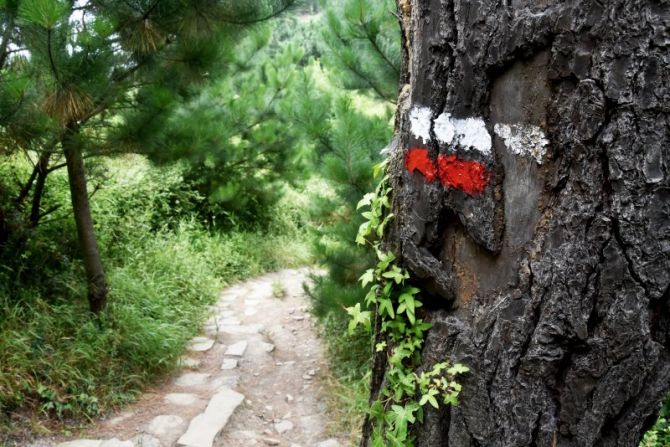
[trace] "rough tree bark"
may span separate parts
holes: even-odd
[[[87,279],[89,308],[94,313],[98,313],[104,309],[107,303],[108,287],[95,233],[90,207],[87,186],[86,172],[78,136],[78,129],[76,124],[69,125],[61,142],[66,160],[74,216]]]
[[[425,293],[426,316],[433,324],[422,353],[425,367],[445,358],[468,365],[472,372],[462,378],[461,406],[428,412],[424,423],[416,427],[419,446],[636,446],[654,419],[660,401],[670,386],[670,172],[670,63],[669,2],[653,0],[565,1],[399,0],[404,56],[396,133],[390,167],[396,219],[387,241]],[[410,161],[410,152],[425,149],[431,162]]]

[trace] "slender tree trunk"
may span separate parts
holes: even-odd
[[[23,207],[23,204],[29,195],[31,190],[38,175],[39,167],[39,159],[38,162],[33,169],[30,176],[23,187],[20,190],[18,195],[14,201],[16,208],[19,209]]]
[[[387,240],[424,293],[426,318],[434,323],[423,350],[424,366],[447,359],[469,365],[471,372],[462,378],[461,406],[428,411],[423,424],[415,426],[419,446],[581,446],[637,446],[645,430],[653,423],[660,402],[670,385],[670,155],[670,40],[667,2],[647,0],[579,1],[527,1],[399,0],[404,56],[395,145],[390,166],[396,219]]]
[[[62,145],[66,161],[73,208],[80,248],[82,252],[88,287],[88,298],[91,312],[98,313],[106,307],[108,291],[107,282],[98,247],[91,213],[87,188],[87,182],[83,158],[79,141],[78,128],[74,125],[69,125],[62,141]]]
[[[37,175],[35,181],[35,186],[33,194],[29,219],[31,226],[37,226],[41,217],[41,204],[47,177],[48,175],[48,167],[51,154],[50,152],[46,152],[41,155],[35,168]]]

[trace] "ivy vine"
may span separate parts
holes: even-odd
[[[382,249],[380,242],[386,228],[392,219],[389,179],[387,175],[382,178],[374,192],[365,195],[356,208],[367,208],[362,214],[366,221],[360,226],[356,241],[359,245],[370,244],[377,254],[377,265],[367,270],[360,279],[363,287],[369,289],[364,301],[367,309],[374,309],[381,319],[380,330],[386,340],[374,346],[378,355],[385,355],[387,360],[384,384],[377,399],[369,409],[369,415],[373,422],[371,445],[375,447],[391,446],[410,447],[416,442],[411,430],[412,423],[422,422],[426,404],[438,409],[440,404],[457,406],[461,385],[456,382],[456,377],[469,371],[467,367],[458,363],[451,365],[446,361],[436,363],[430,371],[416,372],[421,363],[421,352],[427,332],[432,325],[417,317],[416,310],[423,306],[418,296],[421,290],[408,284],[409,273],[397,265],[395,255]],[[350,334],[360,325],[371,331],[372,311],[363,309],[360,303],[346,309],[351,318],[348,327]],[[377,176],[385,170],[385,163],[374,168]]]

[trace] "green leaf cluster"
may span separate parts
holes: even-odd
[[[419,298],[421,290],[408,284],[410,277],[407,271],[397,265],[395,255],[382,249],[378,240],[384,235],[384,229],[392,219],[390,195],[391,191],[388,185],[388,177],[383,177],[374,193],[366,194],[357,207],[368,209],[362,213],[367,220],[360,226],[357,238],[357,243],[373,245],[377,258],[375,267],[368,269],[360,278],[362,288],[369,288],[364,302],[368,309],[375,309],[375,314],[381,318],[381,333],[386,339],[375,346],[376,355],[385,355],[388,365],[385,375],[385,384],[377,400],[371,405],[369,413],[374,422],[372,446],[394,446],[403,447],[415,445],[411,429],[412,424],[423,421],[425,405],[439,408],[440,404],[456,406],[462,386],[456,381],[456,376],[469,372],[468,367],[458,363],[452,365],[446,361],[434,364],[430,370],[416,373],[421,364],[421,353],[426,333],[432,327],[416,313],[423,305]],[[354,331],[359,324],[370,329],[372,314],[370,310],[362,310],[360,303],[346,309],[350,316],[349,331]]]

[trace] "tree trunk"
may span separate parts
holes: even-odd
[[[433,323],[423,350],[424,367],[445,359],[465,363],[472,371],[462,378],[461,406],[428,411],[423,424],[415,426],[419,446],[636,446],[656,415],[660,401],[670,386],[670,189],[668,148],[670,144],[670,39],[667,1],[615,0],[608,2],[543,0],[469,1],[439,0],[399,0],[404,57],[394,151],[389,162],[396,218],[387,240],[424,294],[426,318]]]
[[[49,173],[48,168],[51,152],[46,152],[41,155],[35,168],[36,175],[35,187],[32,199],[30,217],[29,215],[29,220],[32,227],[36,227],[40,221],[41,215],[41,204],[47,177]]]
[[[93,313],[98,313],[106,307],[108,288],[97,242],[89,202],[86,174],[80,144],[78,140],[78,128],[74,125],[70,125],[67,129],[62,144],[66,160],[71,196],[79,243],[82,252],[88,287],[88,297],[90,309]]]

